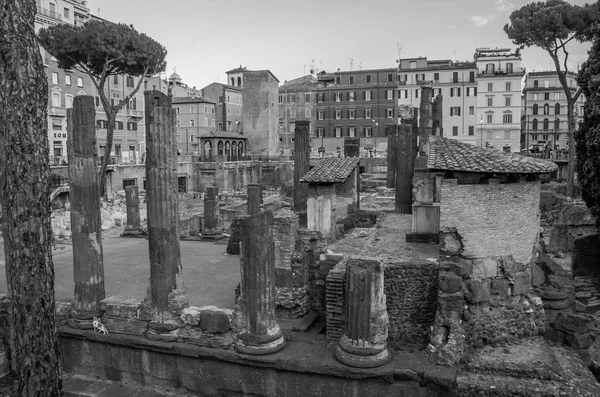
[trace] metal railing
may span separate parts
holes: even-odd
[[[49,162],[50,166],[67,166],[68,164],[68,157],[66,156],[50,156],[49,158]]]
[[[44,15],[57,20],[62,21],[62,16],[59,14],[53,11],[48,10],[48,9],[37,6],[37,13],[40,14]]]

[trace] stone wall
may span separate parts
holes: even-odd
[[[385,289],[388,315],[389,319],[389,337],[388,342],[392,347],[397,348],[407,344],[426,344],[428,340],[430,329],[434,322],[437,305],[438,284],[438,264],[424,261],[412,263],[398,262],[386,263],[385,272]]]
[[[458,184],[456,179],[444,179],[442,183],[440,218],[440,227],[452,227],[456,228],[461,237],[464,248],[463,256],[469,258],[481,258],[506,255],[512,255],[516,261],[523,263],[530,263],[533,247],[538,238],[539,232],[540,181],[518,183],[496,184]]]
[[[330,270],[326,280],[326,338],[328,343],[336,343],[342,336],[344,332],[346,323],[345,316],[345,281],[348,258],[338,258],[339,262]]]
[[[277,156],[279,143],[277,138],[278,128],[278,105],[279,82],[270,72],[266,71],[244,71],[243,80],[243,124],[244,134],[247,138],[248,151],[255,156]]]

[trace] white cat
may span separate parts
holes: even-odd
[[[105,326],[100,320],[101,319],[97,317],[93,317],[93,325],[94,331],[101,332],[104,334],[106,334],[109,332],[108,331]]]

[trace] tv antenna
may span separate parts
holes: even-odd
[[[399,64],[401,57],[401,55],[403,51],[402,46],[401,48],[398,42],[397,45],[397,51],[398,57],[397,61]]]
[[[350,57],[349,59],[350,65],[350,71],[354,70],[353,69],[353,60],[354,62],[353,58]]]
[[[359,62],[358,68],[360,69],[358,70],[362,70],[362,62]]]

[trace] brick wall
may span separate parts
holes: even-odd
[[[298,216],[292,211],[288,209],[284,209],[277,211],[274,215],[274,229],[275,265],[276,268],[290,269],[291,263],[291,256],[294,251],[296,242],[296,237],[299,226],[298,221]]]
[[[277,138],[278,128],[278,81],[267,71],[245,71],[243,77],[243,124],[244,134],[248,139],[248,149],[250,153],[254,155],[271,156],[277,156],[279,143]]]
[[[512,255],[516,261],[528,264],[532,256],[532,250],[539,233],[539,219],[540,181],[506,184],[469,184],[459,185],[455,179],[444,179],[442,183],[441,202],[440,227],[455,227],[462,240],[464,247],[463,256],[469,258],[478,258],[507,255]]]

